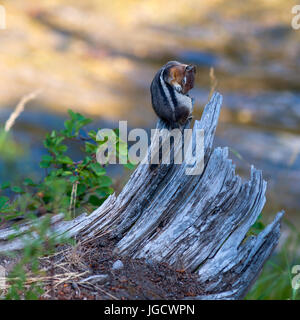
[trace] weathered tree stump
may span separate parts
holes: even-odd
[[[259,274],[264,264],[276,246],[280,235],[280,223],[284,212],[279,212],[273,221],[257,236],[247,237],[247,233],[262,211],[265,201],[266,182],[262,179],[262,172],[252,167],[250,181],[242,182],[241,178],[235,174],[235,168],[228,156],[228,148],[212,148],[213,141],[222,102],[221,94],[215,93],[205,108],[200,121],[196,121],[193,129],[204,129],[204,172],[200,175],[185,175],[186,162],[181,165],[162,165],[155,171],[149,171],[149,164],[139,164],[118,197],[111,195],[99,208],[89,215],[83,214],[72,221],[63,221],[63,215],[53,217],[54,228],[58,234],[67,234],[83,241],[91,241],[96,237],[105,233],[117,238],[118,242],[115,249],[118,254],[138,258],[145,258],[150,260],[164,262],[187,269],[198,274],[199,284],[205,289],[205,294],[196,299],[241,299],[247,292]],[[11,229],[1,229],[0,234],[0,252],[20,249],[24,246],[22,239],[9,240],[9,236],[16,232]],[[164,124],[159,120],[157,128],[164,128]],[[25,225],[20,229],[20,234],[29,227]]]

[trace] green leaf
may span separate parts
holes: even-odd
[[[57,161],[64,164],[73,164],[73,160],[69,157],[65,155],[60,155],[57,157]]]
[[[86,118],[82,115],[79,113],[75,113],[71,110],[68,110],[71,120],[67,120],[65,123],[65,127],[67,130],[69,135],[70,134],[75,130],[75,134],[77,135],[80,129],[86,125],[92,122],[92,120],[88,118]]]
[[[66,120],[64,123],[65,129],[66,127],[67,136],[70,136],[68,137],[72,136],[73,128],[74,126],[74,122],[70,120]]]
[[[135,167],[135,165],[129,162],[130,163],[124,164],[124,168],[125,167],[130,170],[133,170]]]
[[[56,146],[54,151],[56,154],[60,154],[66,152],[67,150],[68,149],[66,145],[59,145],[57,146]]]
[[[64,171],[62,174],[62,176],[68,176],[73,174],[73,172],[69,171]]]
[[[15,186],[11,188],[12,191],[16,193],[22,193],[23,191],[20,187],[16,186]]]
[[[2,183],[0,188],[3,190],[4,190],[10,187],[10,182],[5,182],[3,183]]]
[[[82,177],[89,178],[93,175],[92,174],[90,170],[83,169],[85,170],[81,170],[80,172],[80,176]]]
[[[92,194],[89,198],[88,202],[93,205],[95,206],[99,206],[103,203],[103,199],[99,199],[97,196],[93,195]]]
[[[33,179],[27,178],[23,181],[24,186],[25,185],[27,186],[31,186],[34,187],[38,185],[36,184],[31,180]]]
[[[9,200],[9,198],[5,196],[1,196],[0,199],[0,210],[6,208],[7,203]]]
[[[92,139],[96,141],[96,137],[97,133],[95,130],[91,130],[88,132],[88,136],[92,138]]]
[[[70,177],[70,182],[73,183],[74,183],[79,180],[79,177],[77,176],[74,176]]]
[[[75,113],[70,109],[69,108],[68,113],[69,115],[72,120],[75,121],[77,118]]]
[[[43,155],[42,158],[42,160],[47,161],[52,161],[53,159],[53,157],[49,155]]]
[[[83,119],[79,121],[78,121],[75,126],[75,131],[77,134],[79,130],[83,127],[92,122],[92,120],[90,119]]]
[[[78,183],[77,190],[77,195],[79,196],[85,193],[87,188],[87,186],[85,184],[81,183],[79,185]]]
[[[86,165],[93,160],[90,156],[86,156],[83,160],[82,164],[81,165],[85,166]]]
[[[50,162],[46,161],[41,161],[40,164],[40,168],[49,168],[50,166]]]
[[[114,192],[113,188],[109,187],[101,187],[103,188],[99,188],[94,191],[96,192],[98,196],[102,198],[107,196],[108,195],[112,194]]]
[[[96,163],[92,163],[89,165],[89,169],[90,168],[94,171],[97,176],[101,176],[105,174],[106,172],[106,171],[97,161]]]
[[[40,163],[40,167],[42,168],[46,168],[50,167],[51,164],[53,160],[53,157],[49,155],[43,155],[42,157],[42,161]]]
[[[88,153],[96,153],[97,147],[97,145],[89,142],[86,142],[85,145],[85,151]]]

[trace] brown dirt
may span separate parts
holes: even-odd
[[[41,299],[57,299],[61,300],[78,299],[92,300],[115,299],[127,300],[144,299],[179,299],[201,295],[203,292],[196,280],[196,275],[190,273],[184,270],[177,270],[173,268],[165,263],[157,263],[140,259],[131,259],[127,257],[120,257],[113,253],[114,242],[105,238],[101,238],[92,244],[78,245],[75,247],[65,247],[57,254],[51,258],[44,259],[42,266],[46,269],[47,275],[53,277],[54,281],[48,282],[45,286],[45,293]],[[108,276],[104,283],[94,283],[91,281],[83,282],[82,280],[94,275],[100,274]],[[119,270],[112,270],[113,263],[120,259],[125,267]],[[81,275],[69,277],[67,275],[71,273]],[[61,280],[57,280],[59,276]]]

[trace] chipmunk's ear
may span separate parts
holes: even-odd
[[[193,72],[195,75],[196,71],[196,67],[193,65],[188,65],[186,68],[186,72]]]

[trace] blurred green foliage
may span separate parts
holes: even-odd
[[[290,221],[285,218],[284,221],[287,231],[287,237],[281,246],[266,263],[260,276],[253,286],[245,299],[252,300],[300,300],[300,290],[293,289],[292,284],[293,279],[296,275],[291,273],[292,269],[294,265],[300,265],[300,232]]]
[[[39,215],[47,213],[64,213],[69,219],[75,216],[77,209],[91,211],[102,204],[109,195],[113,193],[112,182],[111,178],[107,175],[105,166],[98,163],[96,157],[97,148],[106,144],[106,140],[101,141],[97,141],[97,133],[93,130],[89,131],[85,137],[81,133],[86,125],[90,124],[92,120],[86,118],[80,114],[69,110],[70,119],[66,120],[64,124],[65,129],[58,131],[53,131],[47,135],[44,141],[44,145],[49,154],[43,155],[40,163],[40,167],[45,169],[46,175],[40,182],[35,182],[28,178],[22,181],[21,185],[15,186],[9,182],[1,183],[0,188],[1,192],[8,191],[17,195],[11,200],[6,196],[0,196],[0,212],[4,214],[1,218],[5,220],[11,220],[31,214]],[[81,161],[75,161],[67,155],[68,148],[66,144],[68,140],[76,141],[79,148],[82,148],[85,156]],[[115,130],[115,143],[116,153],[118,157],[127,157],[127,146],[118,137],[118,130]],[[127,163],[126,167],[131,168],[131,165]]]
[[[16,157],[21,156],[25,153],[23,149],[12,137],[10,132],[6,132],[4,129],[0,128],[0,152],[2,160],[7,161],[13,161]]]
[[[43,291],[41,284],[37,282],[28,283],[28,277],[43,275],[39,268],[39,258],[53,253],[57,245],[68,242],[73,242],[67,236],[63,237],[57,235],[52,229],[51,218],[54,214],[61,213],[68,219],[74,218],[77,214],[77,210],[85,209],[89,212],[102,204],[109,195],[113,193],[112,182],[106,171],[106,163],[99,164],[95,156],[100,145],[104,150],[108,139],[98,141],[96,132],[92,130],[88,132],[85,130],[86,135],[82,135],[86,125],[90,124],[92,120],[70,110],[68,110],[70,118],[64,122],[64,129],[47,134],[43,144],[48,153],[42,157],[40,165],[45,171],[45,177],[39,182],[35,182],[30,178],[24,179],[20,185],[14,185],[9,182],[1,183],[0,188],[1,193],[0,200],[0,222],[14,222],[15,233],[13,237],[21,236],[25,246],[20,259],[8,276],[9,288],[6,294],[6,299],[37,299]],[[84,158],[76,162],[67,155],[68,148],[66,144],[69,140],[76,141],[84,153]],[[118,158],[128,159],[127,145],[119,139],[119,130],[114,130],[114,147]],[[14,140],[4,131],[0,137],[0,149],[5,150],[14,144]],[[29,227],[25,232],[20,230],[17,221],[28,222]],[[11,153],[7,152],[7,156],[16,156],[15,152],[12,147]],[[11,199],[3,193],[15,195]],[[132,168],[132,164],[124,164],[127,168]]]
[[[24,244],[24,248],[21,257],[10,272],[7,278],[9,285],[5,297],[8,300],[14,299],[15,300],[23,299],[30,300],[37,300],[44,292],[42,281],[38,281],[36,280],[46,275],[46,272],[40,269],[40,258],[54,253],[57,246],[65,243],[74,244],[73,240],[67,237],[67,235],[63,236],[59,235],[54,231],[52,230],[51,223],[51,215],[47,214],[40,219],[33,215],[28,218],[31,220],[30,227],[25,233],[22,233]],[[11,238],[19,236],[18,232]],[[15,225],[16,231],[21,230]],[[10,252],[10,255],[14,257],[14,253]]]

